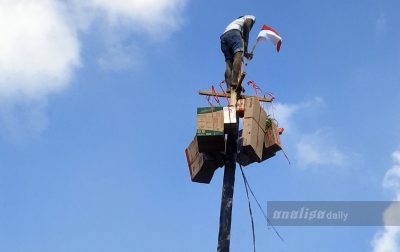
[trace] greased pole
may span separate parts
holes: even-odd
[[[220,214],[220,220],[218,242],[217,252],[229,252],[230,248],[231,220],[232,220],[232,207],[234,188],[235,178],[236,162],[237,148],[238,130],[238,126],[228,132],[224,173],[223,180],[222,196]],[[230,106],[236,106],[237,100],[241,95],[241,85],[246,73],[242,72],[240,78],[238,87],[236,89],[231,89],[231,93]]]

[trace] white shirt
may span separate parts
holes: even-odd
[[[242,32],[243,26],[244,23],[247,18],[249,18],[253,20],[254,23],[256,19],[254,16],[250,15],[245,15],[247,16],[244,16],[235,20],[228,25],[225,29],[224,33],[228,32],[227,31],[236,29]]]

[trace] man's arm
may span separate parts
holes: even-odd
[[[251,18],[247,18],[244,23],[243,26],[243,31],[244,49],[244,55],[247,59],[248,58],[247,56],[248,54],[251,58],[252,56],[249,55],[247,49],[248,51],[248,46],[249,34],[253,24],[253,20]]]

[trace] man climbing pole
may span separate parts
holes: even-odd
[[[225,81],[227,86],[227,92],[230,92],[231,88],[235,90],[237,88],[239,80],[239,74],[243,57],[243,56],[248,59],[252,59],[253,54],[247,52],[248,44],[249,34],[256,20],[254,16],[250,15],[246,15],[238,18],[229,24],[220,38],[221,40],[221,50],[224,54],[226,65],[225,77]]]

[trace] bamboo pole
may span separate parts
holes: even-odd
[[[252,55],[254,51],[256,47],[256,46],[258,43],[258,39],[257,39],[252,49],[251,53]],[[247,66],[250,61],[247,57],[247,60],[245,64]]]

